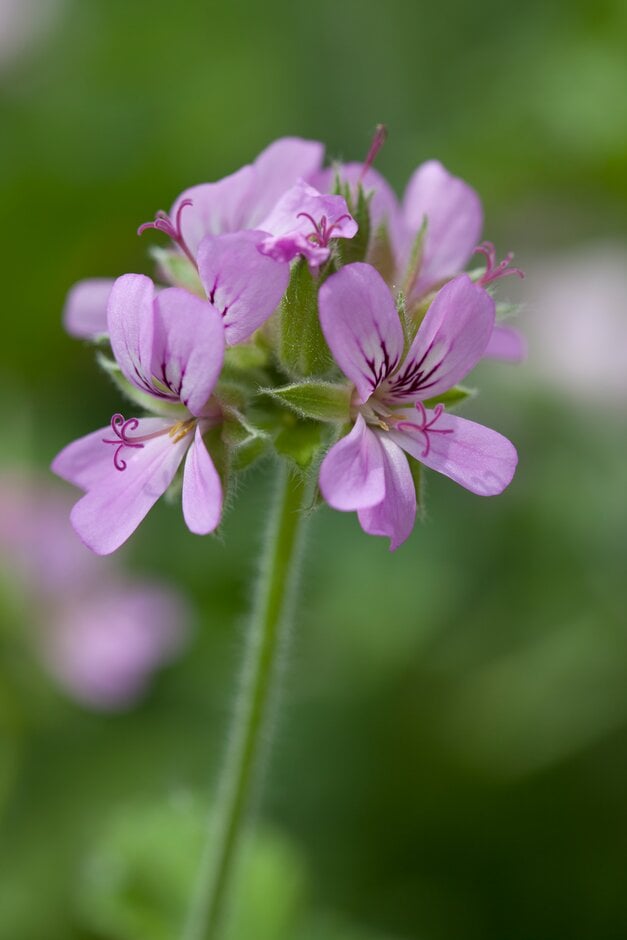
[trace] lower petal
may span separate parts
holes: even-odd
[[[479,424],[454,415],[444,414],[433,422],[435,412],[427,410],[427,418],[434,426],[427,432],[407,430],[389,432],[389,436],[408,453],[428,467],[445,475],[477,495],[488,496],[500,494],[511,482],[517,465],[517,452],[511,442],[499,433]]]
[[[189,444],[189,435],[176,443],[166,434],[145,443],[143,448],[134,450],[125,457],[127,464],[125,471],[117,471],[111,460],[109,473],[98,480],[94,486],[75,506],[71,514],[71,522],[84,544],[98,555],[107,555],[114,551],[127,540],[172,481]]]
[[[514,363],[522,362],[527,357],[527,344],[525,338],[519,331],[512,327],[504,325],[496,325],[493,330],[487,346],[482,357]]]
[[[356,422],[351,432],[332,447],[322,462],[319,481],[321,491],[325,499],[333,508],[343,511],[352,511],[377,505],[385,497],[384,460],[379,439],[367,426],[362,416],[358,415]]]
[[[182,502],[184,519],[188,527],[194,534],[203,535],[214,531],[220,522],[223,498],[220,478],[206,448],[199,428],[197,427],[194,441],[190,448],[186,459],[183,479]]]
[[[402,450],[385,436],[381,434],[380,441],[384,456],[385,488],[385,498],[374,507],[358,510],[358,517],[362,528],[367,534],[390,537],[390,550],[393,551],[403,543],[411,533],[414,525],[416,513],[416,496],[415,487],[407,459]]]
[[[110,477],[113,470],[113,455],[117,445],[105,444],[105,439],[115,438],[112,428],[108,426],[83,437],[67,445],[53,460],[51,470],[62,479],[86,491],[95,487],[99,481]],[[160,418],[141,418],[132,436],[143,436],[167,429],[173,422]]]

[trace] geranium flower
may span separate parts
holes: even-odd
[[[497,264],[494,247],[489,241],[478,245],[483,225],[483,211],[480,199],[475,190],[463,180],[450,174],[439,161],[431,160],[420,165],[411,176],[401,203],[383,176],[369,165],[355,162],[320,171],[311,179],[314,186],[323,191],[332,191],[337,176],[355,192],[359,182],[370,194],[371,230],[376,237],[383,226],[389,235],[392,269],[389,273],[393,284],[403,290],[408,308],[416,306],[432,291],[462,272],[475,252],[480,251],[486,257],[486,271],[478,282],[484,287],[498,279],[513,274],[522,276],[521,270],[509,266],[512,256]],[[514,362],[520,361],[526,356],[526,343],[520,333],[510,326],[495,325],[495,334],[485,353],[487,357]],[[367,259],[375,264],[376,238],[371,238],[371,251]],[[413,255],[417,239],[426,222],[417,259]]]
[[[108,305],[108,330],[115,359],[127,380],[153,402],[159,416],[127,419],[115,413],[110,425],[68,445],[53,461],[52,471],[87,492],[72,510],[72,523],[83,542],[97,554],[110,554],[127,539],[171,483],[181,462],[185,459],[182,494],[183,514],[189,530],[200,535],[213,531],[220,521],[222,502],[221,481],[203,441],[203,434],[221,421],[221,411],[212,394],[222,366],[225,343],[222,315],[214,306],[179,288],[167,288],[155,296],[153,281],[143,275],[128,274],[116,280]]]
[[[325,500],[337,510],[356,511],[364,532],[389,537],[392,551],[410,535],[416,515],[415,487],[405,453],[479,495],[490,496],[502,492],[513,477],[517,461],[516,449],[505,437],[488,428],[444,411],[442,404],[427,405],[462,380],[483,355],[494,326],[495,306],[488,293],[464,274],[453,279],[437,293],[407,353],[404,355],[404,336],[394,300],[382,277],[368,264],[351,264],[333,275],[321,286],[319,297],[320,319],[323,333],[339,367],[354,385],[352,404],[353,429],[330,449],[320,469],[320,487]]]

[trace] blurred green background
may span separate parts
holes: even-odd
[[[288,134],[323,139],[331,157],[363,158],[376,122],[387,122],[390,136],[376,163],[400,192],[418,162],[436,156],[480,191],[486,210],[486,235],[515,254],[528,279],[502,289],[527,304],[531,357],[524,369],[484,363],[475,377],[483,392],[467,413],[512,437],[522,458],[513,486],[498,500],[480,500],[442,478],[428,477],[428,518],[398,554],[360,532],[355,517],[322,510],[314,520],[282,714],[261,808],[263,829],[248,854],[234,940],[620,940],[627,933],[627,571],[625,358],[627,169],[627,8],[621,0],[465,4],[361,0],[209,3],[205,0],[0,0],[0,199],[3,285],[2,344],[3,409],[2,466],[42,473],[64,443],[105,423],[121,403],[87,348],[63,334],[59,318],[67,288],[79,278],[152,269],[136,228],[190,184],[219,178],[251,159],[275,137]],[[177,508],[159,503],[122,555],[126,570],[180,586],[196,612],[196,631],[180,659],[158,675],[137,707],[109,716],[72,704],[41,671],[25,639],[30,615],[5,584],[0,672],[0,939],[5,940],[143,940],[173,937],[228,719],[256,550],[270,483],[268,468],[248,475],[219,540],[189,535]],[[546,328],[576,272],[583,286],[559,313],[562,332]],[[596,343],[598,369],[589,369],[588,354]]]

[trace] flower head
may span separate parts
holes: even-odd
[[[353,384],[353,430],[333,446],[321,465],[320,484],[323,495],[332,507],[347,511],[356,510],[364,531],[390,537],[392,550],[402,543],[412,531],[416,510],[416,494],[406,454],[447,476],[478,495],[497,495],[510,483],[518,460],[512,443],[496,432],[468,420],[446,413],[440,403],[431,408],[429,403],[463,379],[482,357],[494,327],[494,303],[488,293],[462,274],[438,291],[406,355],[403,331],[392,295],[380,275],[367,264],[352,264],[330,277],[320,289],[320,314],[322,330],[340,368]]]
[[[202,438],[221,418],[219,405],[211,396],[221,369],[225,344],[222,317],[213,305],[177,288],[167,289],[156,295],[151,280],[141,275],[126,275],[116,281],[108,305],[108,326],[113,354],[125,378],[151,402],[159,417],[125,419],[120,413],[113,416],[110,429],[101,429],[69,445],[56,457],[52,468],[58,475],[87,491],[71,512],[73,525],[84,542],[98,554],[108,554],[120,546],[131,534],[172,481],[181,462],[186,458],[183,479],[183,514],[190,530],[201,535],[214,530],[220,521],[222,502],[221,481]]]

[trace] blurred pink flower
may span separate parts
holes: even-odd
[[[132,581],[122,575],[114,562],[97,558],[77,540],[68,519],[68,501],[54,488],[28,477],[4,472],[0,477],[0,556],[4,568],[19,587],[29,609],[33,630],[31,638],[38,656],[47,670],[69,695],[85,705],[104,710],[115,710],[129,706],[143,693],[154,670],[172,659],[181,648],[188,634],[189,612],[181,596],[172,589],[143,581]]]
[[[619,243],[587,246],[528,265],[531,274],[527,296],[532,305],[528,313],[531,365],[541,374],[543,379],[582,399],[607,402],[613,398],[624,405],[627,393],[627,247]]]

